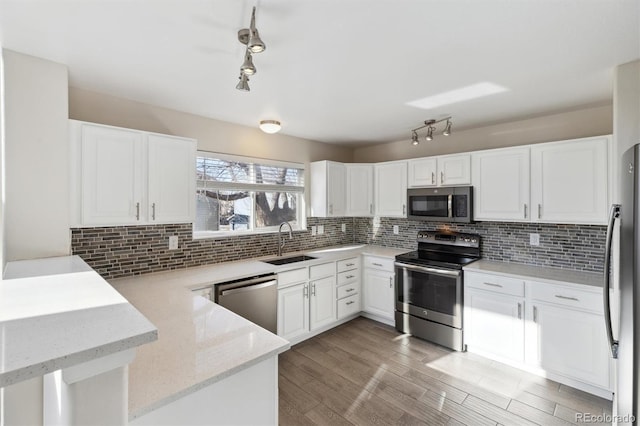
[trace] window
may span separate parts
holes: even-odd
[[[193,233],[197,237],[215,236],[222,233],[265,232],[277,230],[281,222],[288,221],[294,229],[304,228],[304,168],[302,164],[279,162],[203,152],[198,152],[196,164],[197,189],[196,194],[196,220]]]

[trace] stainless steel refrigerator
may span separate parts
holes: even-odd
[[[605,265],[605,275],[604,308],[606,328],[613,358],[616,358],[616,384],[614,400],[614,424],[638,424],[638,361],[640,340],[638,336],[640,329],[637,316],[640,293],[639,283],[640,263],[640,144],[630,148],[623,156],[620,166],[621,204],[612,206],[607,234]],[[619,328],[616,333],[612,328],[609,296],[611,247],[615,220],[620,220],[619,257]]]

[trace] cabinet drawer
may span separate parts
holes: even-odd
[[[290,285],[308,280],[308,272],[307,268],[302,268],[289,271],[281,272],[277,274],[278,283],[278,287],[281,288]]]
[[[359,295],[354,295],[337,301],[337,315],[338,319],[354,314],[360,311],[360,299]]]
[[[598,312],[603,312],[603,302],[601,292],[593,292],[585,291],[567,286],[563,286],[546,283],[536,282],[527,282],[528,289],[531,299],[541,301]]]
[[[376,257],[364,256],[364,266],[368,268],[376,269],[381,270],[392,272],[394,271],[394,259]]]
[[[359,280],[360,275],[360,271],[358,270],[350,270],[352,271],[347,271],[338,273],[337,278],[337,285],[341,285]]]
[[[474,288],[522,297],[524,297],[524,280],[509,277],[464,271],[464,282],[465,286]]]
[[[360,264],[360,258],[358,257],[342,260],[337,261],[337,271],[338,273],[350,270],[359,268]]]
[[[339,287],[337,287],[337,299],[341,299],[345,297],[354,295],[360,293],[360,285],[357,281],[356,283],[347,284]]]
[[[335,262],[330,262],[328,263],[312,266],[309,268],[310,272],[309,275],[310,279],[322,278],[323,277],[330,276],[335,274]]]

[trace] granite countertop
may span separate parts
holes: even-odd
[[[495,275],[499,275],[518,278],[523,277],[527,277],[535,281],[546,282],[554,284],[561,283],[565,283],[578,284],[595,287],[602,287],[604,278],[602,273],[592,273],[554,268],[539,266],[526,265],[514,263],[485,260],[479,260],[464,267],[464,271],[490,273]]]
[[[101,277],[76,255],[43,259],[11,262],[6,265],[4,280],[0,281],[0,341],[2,349],[0,356],[0,387],[15,383],[148,343],[157,338],[157,329]]]
[[[159,329],[158,341],[140,348],[135,359],[129,368],[129,419],[133,419],[207,386],[272,356],[285,351],[290,347],[290,343],[216,304],[190,291],[204,286],[250,276],[285,271],[361,254],[391,257],[409,250],[366,245],[350,245],[329,247],[312,251],[283,253],[283,258],[304,253],[316,257],[316,259],[284,265],[276,266],[253,259],[209,265],[185,269],[110,280],[111,284],[130,302],[150,319]],[[273,255],[261,259],[273,259]]]

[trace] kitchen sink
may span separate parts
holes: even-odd
[[[315,257],[303,255],[297,255],[299,256],[295,256],[283,258],[278,258],[270,260],[263,260],[262,262],[268,263],[274,265],[282,265],[299,262],[316,259]]]

